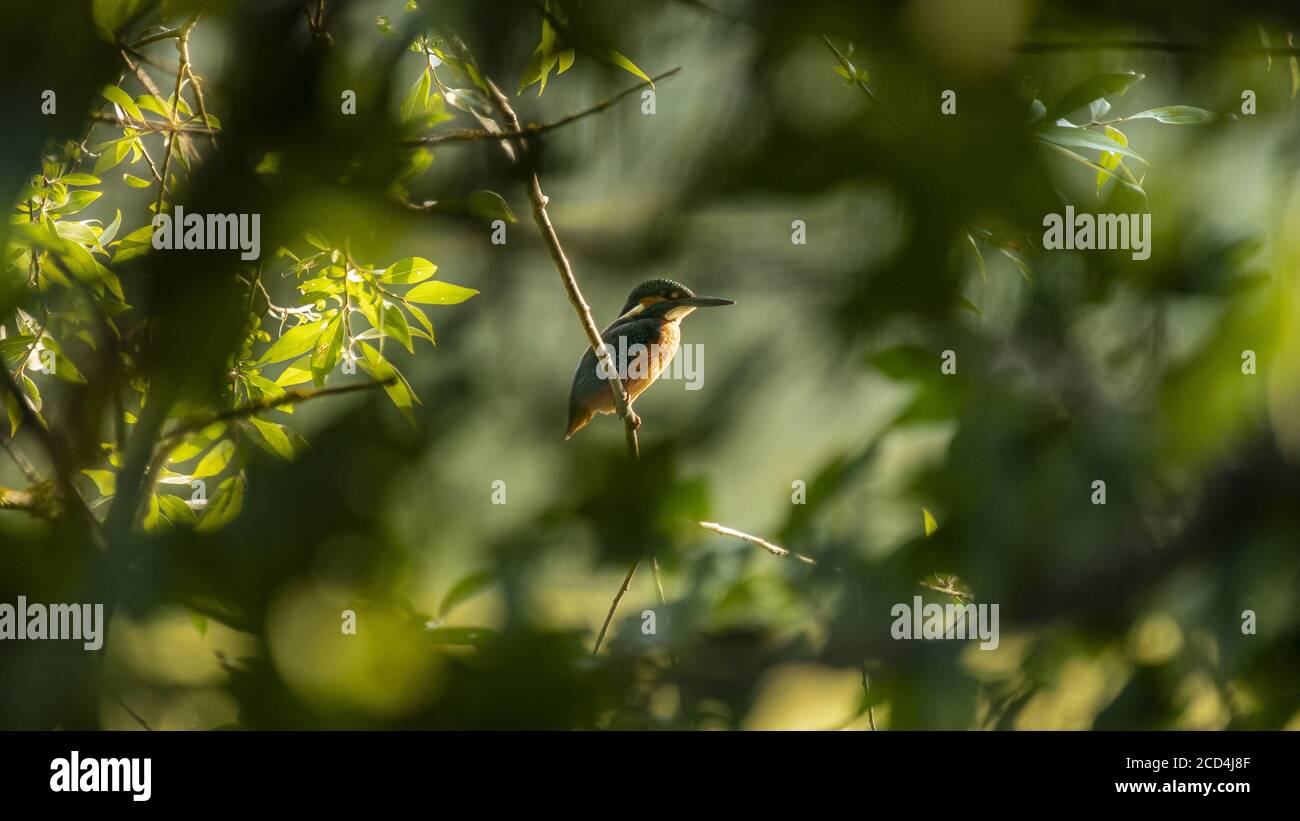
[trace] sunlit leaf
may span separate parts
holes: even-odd
[[[1191,106],[1181,105],[1172,105],[1151,109],[1123,118],[1129,120],[1149,118],[1168,124],[1201,124],[1211,122],[1217,119],[1217,115],[1207,110]]]
[[[196,529],[199,532],[210,532],[220,529],[236,518],[242,508],[245,491],[245,481],[242,475],[227,477],[220,485],[214,497],[210,500]]]
[[[479,293],[477,290],[439,281],[430,281],[418,285],[406,292],[404,297],[407,301],[425,304],[447,305],[460,303]]]

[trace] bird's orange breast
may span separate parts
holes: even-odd
[[[680,345],[680,327],[678,322],[666,322],[660,327],[659,340],[651,345],[646,351],[640,353],[635,362],[629,362],[627,371],[629,377],[625,386],[633,399],[655,382],[669,366]]]

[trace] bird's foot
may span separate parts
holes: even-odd
[[[626,418],[632,429],[637,430],[641,425],[641,419],[629,406]]]

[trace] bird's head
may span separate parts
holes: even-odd
[[[709,307],[735,304],[733,300],[717,297],[698,296],[687,287],[673,280],[657,278],[645,281],[632,290],[620,314],[620,319],[642,316],[661,316],[673,320],[679,319],[689,314],[699,307]]]

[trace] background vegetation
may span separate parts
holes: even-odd
[[[1300,400],[1297,8],[1284,2],[1075,4],[1008,0],[857,2],[217,2],[98,0],[88,4],[17,4],[4,27],[0,194],[12,217],[0,226],[5,416],[0,427],[0,601],[105,601],[113,617],[105,650],[87,654],[74,642],[0,642],[0,727],[1275,728],[1300,726],[1297,500],[1300,496]],[[667,275],[739,305],[688,319],[683,336],[706,351],[704,390],[665,381],[638,401],[640,460],[629,460],[619,423],[605,416],[570,442],[560,440],[572,368],[587,342],[533,215],[531,172],[598,325],[608,323],[634,283]],[[155,251],[147,246],[152,213],[178,205],[197,213],[261,213],[262,259],[245,264],[231,251]],[[999,603],[1001,646],[891,640],[889,609],[914,597]],[[1151,212],[1154,253],[1043,251],[1042,218],[1069,205],[1099,213]],[[806,563],[697,526],[715,520],[816,560]],[[631,562],[644,556],[599,651],[592,645]],[[339,631],[345,609],[357,612],[357,636]],[[957,374],[940,374],[942,351],[956,352]],[[805,221],[807,244],[791,243],[792,221]],[[1242,634],[1244,610],[1257,613],[1257,634]],[[1093,481],[1106,481],[1106,505],[1093,505]],[[943,91],[955,90],[956,114],[941,113]],[[482,132],[523,132],[509,147]]]

